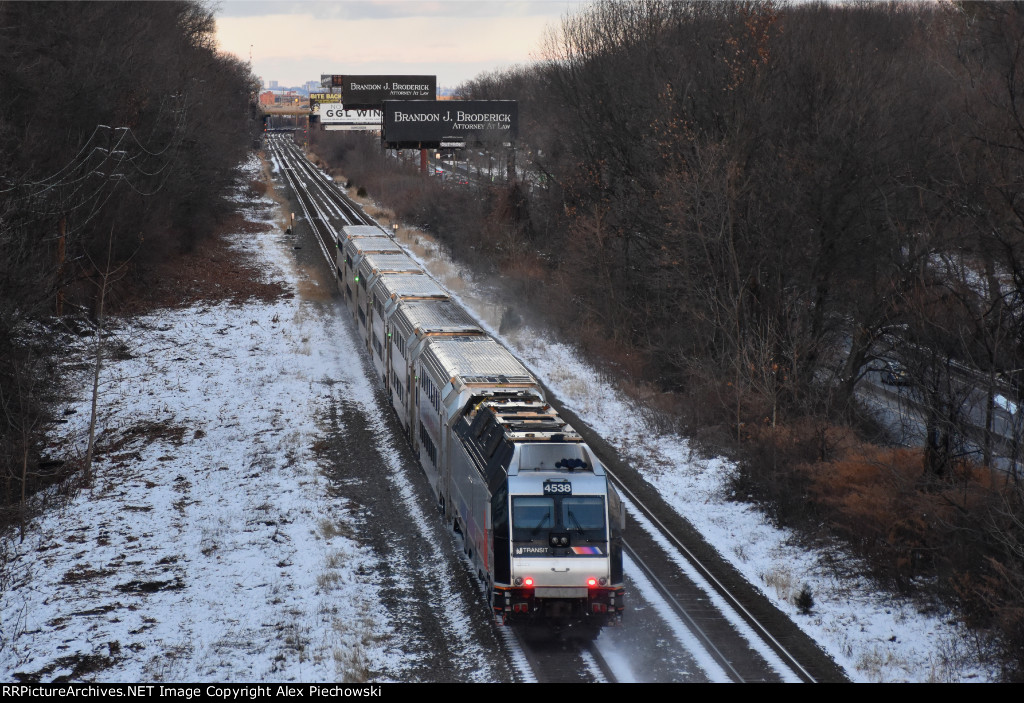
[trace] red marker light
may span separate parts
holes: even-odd
[[[523,585],[526,587],[533,587],[534,583],[534,579],[531,577],[525,577],[523,580]]]
[[[587,579],[587,583],[588,587],[592,588],[597,586],[597,579],[593,577],[591,577]]]

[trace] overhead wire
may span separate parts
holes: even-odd
[[[163,148],[155,151],[146,147],[130,127],[124,126],[113,128],[108,125],[97,125],[84,145],[72,159],[55,173],[41,179],[27,182],[0,191],[5,194],[21,190],[13,199],[32,202],[29,211],[41,215],[67,214],[88,207],[95,207],[106,185],[124,183],[139,195],[152,196],[164,188],[172,172],[171,166],[178,161],[180,146],[184,138],[186,117],[185,110],[181,109],[170,136]],[[164,176],[154,188],[148,188],[134,181],[162,175]],[[106,147],[94,144],[100,132],[112,130]],[[166,155],[169,149],[172,154],[153,167],[148,165],[149,159]],[[125,169],[129,165],[133,172],[144,178],[134,180]],[[101,180],[95,188],[88,189],[98,175]],[[102,207],[110,199],[106,196],[97,207]],[[90,213],[85,221],[91,220],[95,213]]]
[[[47,184],[47,182],[57,178],[67,170],[77,168],[75,165],[83,154],[85,154],[93,140],[101,129],[110,129],[109,125],[98,124],[94,128],[88,139],[77,154],[63,167],[55,173],[40,180],[17,185],[12,188],[0,189],[0,193],[10,192],[20,187],[39,185]]]

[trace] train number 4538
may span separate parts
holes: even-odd
[[[572,486],[571,482],[563,480],[548,480],[543,483],[543,493],[546,495],[572,495]]]

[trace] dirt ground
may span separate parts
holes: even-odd
[[[192,250],[163,258],[157,264],[148,266],[141,276],[146,282],[120,296],[116,313],[129,316],[143,314],[164,308],[188,307],[202,301],[239,303],[250,298],[269,301],[291,294],[277,281],[270,281],[248,256],[232,248],[232,237],[269,231],[275,225],[251,219],[254,213],[264,217],[274,216],[277,226],[284,228],[284,212],[278,208],[274,213],[267,212],[268,207],[256,199],[240,204],[240,209],[220,222],[209,236],[198,242]],[[264,182],[252,182],[248,186],[249,196],[267,195],[279,202],[281,197]],[[269,174],[264,166],[263,177],[269,181]]]

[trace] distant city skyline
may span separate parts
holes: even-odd
[[[562,17],[585,6],[583,0],[553,0],[546,2],[479,0],[402,1],[394,0],[279,2],[275,0],[222,0],[216,10],[218,48],[252,64],[253,72],[262,78],[266,87],[274,80],[283,88],[301,87],[309,81],[319,81],[321,74],[415,74],[436,75],[439,88],[452,88],[485,72],[529,63],[540,58],[545,33],[557,29]]]
[[[264,89],[269,90],[291,90],[293,89],[304,90],[308,92],[315,92],[320,90],[322,83],[318,80],[312,80],[299,84],[292,85],[288,84],[283,84],[279,81],[272,79],[269,80],[261,76]]]

